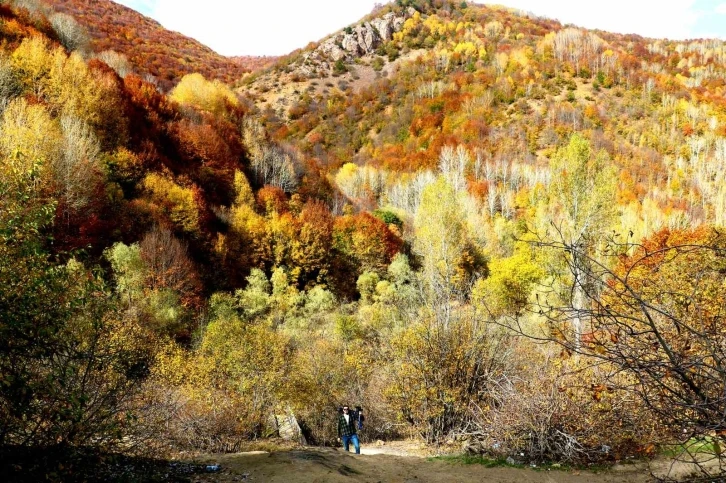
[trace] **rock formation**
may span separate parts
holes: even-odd
[[[339,61],[350,62],[357,58],[374,53],[381,45],[391,40],[394,33],[401,30],[406,20],[412,16],[415,10],[411,9],[402,14],[396,14],[391,12],[367,22],[362,23],[333,35],[325,40],[314,50],[304,56],[299,69],[304,75],[312,75],[316,68],[331,70],[333,64]]]

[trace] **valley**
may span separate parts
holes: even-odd
[[[2,0],[0,6],[0,473],[10,481],[95,481],[89,460],[112,472],[125,464],[164,470],[169,460],[222,462],[223,473],[198,476],[205,481],[286,481],[299,480],[414,481],[649,481],[648,465],[660,465],[658,478],[722,477],[726,405],[726,288],[726,42],[716,39],[669,40],[591,30],[504,6],[445,0],[399,0],[375,6],[368,15],[282,57],[228,57],[127,7],[108,0]],[[552,472],[424,460],[406,450],[357,458],[337,451],[336,410],[346,403],[366,409],[364,448],[371,453],[412,441],[426,450],[522,462],[523,466],[609,467],[605,473]],[[284,436],[290,446],[264,454],[241,455],[250,444],[266,444]]]

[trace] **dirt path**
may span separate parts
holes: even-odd
[[[576,471],[539,471],[532,469],[504,468],[489,468],[479,465],[466,465],[441,461],[430,461],[420,456],[404,456],[388,454],[370,454],[377,452],[399,452],[395,447],[385,448],[372,446],[364,449],[367,454],[356,455],[347,453],[340,449],[324,448],[314,448],[272,453],[258,452],[216,456],[203,459],[199,462],[221,465],[221,472],[194,476],[193,482],[238,482],[273,483],[327,482],[414,483],[424,482],[437,483],[473,482],[492,483],[642,483],[652,481],[642,467],[617,467],[606,473],[599,474]]]

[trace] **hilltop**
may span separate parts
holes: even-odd
[[[158,81],[159,86],[166,90],[174,86],[184,75],[196,72],[203,74],[207,79],[217,79],[230,84],[237,82],[247,73],[252,70],[253,63],[244,62],[223,56],[197,41],[182,34],[165,29],[157,22],[133,10],[110,0],[50,0],[46,2],[59,12],[71,15],[90,33],[92,48],[99,53],[110,49],[126,56],[137,73],[141,75],[150,74]]]
[[[724,87],[726,48],[719,40],[672,41],[586,30],[502,7],[445,2],[437,7],[426,1],[401,6],[392,4],[353,25],[276,63],[273,67],[249,77],[241,91],[255,100],[268,128],[279,141],[291,144],[334,171],[348,161],[365,170],[353,176],[376,177],[383,185],[367,188],[340,175],[338,187],[361,206],[392,205],[405,211],[406,207],[391,197],[392,190],[403,187],[389,173],[439,169],[443,147],[462,147],[468,152],[469,164],[460,175],[467,177],[468,189],[485,203],[491,213],[518,218],[536,197],[533,190],[544,181],[542,169],[560,144],[573,133],[582,133],[608,155],[608,161],[618,172],[619,201],[629,216],[642,216],[643,210],[658,206],[656,227],[681,219],[699,223],[723,219],[713,180],[706,175],[724,162],[719,149],[726,129]],[[383,35],[376,26],[388,21],[393,27]]]
[[[247,70],[251,72],[255,72],[269,67],[275,63],[280,57],[274,56],[233,56],[232,59],[236,62],[240,64]]]

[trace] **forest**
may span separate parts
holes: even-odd
[[[166,457],[182,451],[236,452],[247,442],[276,436],[274,417],[294,415],[308,445],[336,445],[336,408],[345,403],[366,407],[365,441],[411,438],[495,458],[517,455],[531,463],[602,464],[666,454],[698,461],[705,476],[721,473],[726,460],[726,322],[726,42],[714,40],[672,41],[586,30],[509,9],[443,0],[400,0],[377,8],[364,22],[390,14],[406,20],[371,54],[330,62],[332,71],[300,70],[316,43],[249,74],[208,54],[179,64],[183,48],[165,42],[163,55],[125,44],[90,6],[31,0],[2,0],[0,8],[0,474],[67,482],[70,455],[117,454]],[[295,87],[284,108],[262,106],[269,79]],[[383,66],[390,69],[356,90],[340,79]]]

